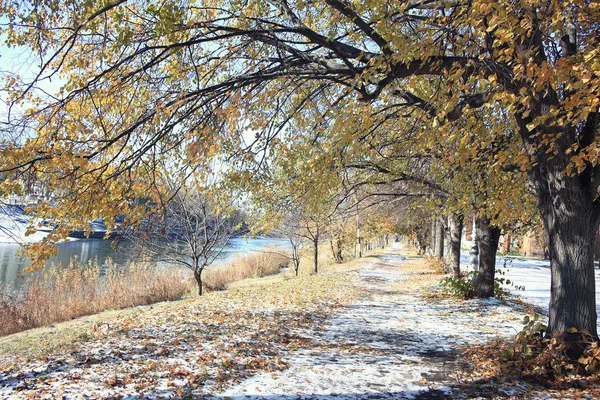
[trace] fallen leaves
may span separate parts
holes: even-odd
[[[563,388],[549,387],[506,372],[518,369],[518,365],[498,362],[505,341],[497,339],[499,335],[511,335],[526,307],[516,302],[502,303],[495,300],[458,301],[441,295],[430,296],[438,290],[439,276],[421,260],[404,261],[388,254],[376,262],[334,269],[332,273],[286,280],[265,286],[211,293],[199,299],[179,302],[126,314],[116,319],[91,325],[85,339],[59,349],[50,348],[39,358],[6,355],[0,361],[0,397],[33,398],[83,395],[91,398],[138,397],[148,398],[205,397],[219,393],[226,397],[237,390],[256,399],[281,393],[362,393],[366,390],[393,395],[399,391],[442,390],[452,398],[467,398],[485,395],[493,398],[530,397],[578,397],[599,395],[597,380],[568,377]],[[467,349],[470,355],[454,360],[458,349]]]
[[[93,397],[127,396],[166,397],[211,393],[259,372],[275,372],[289,367],[280,355],[288,349],[299,349],[311,346],[311,340],[301,335],[304,331],[317,330],[332,310],[353,299],[349,274],[327,274],[288,280],[264,287],[213,293],[193,301],[185,301],[92,325],[85,341],[74,343],[60,353],[50,350],[34,361],[12,355],[4,358],[1,374],[0,395],[8,394],[24,398],[58,394],[58,388],[65,395],[81,394]]]

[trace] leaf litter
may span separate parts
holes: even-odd
[[[485,345],[498,338],[514,336],[520,329],[524,309],[516,303],[493,300],[458,301],[438,295],[440,275],[424,269],[423,260],[403,258],[401,245],[395,245],[373,261],[335,268],[319,275],[289,279],[263,286],[212,293],[204,297],[147,309],[93,325],[84,339],[45,353],[33,360],[25,355],[12,354],[1,357],[0,398],[106,398],[165,399],[176,398],[288,400],[295,399],[389,399],[478,398],[481,393],[495,398],[552,397],[553,393],[524,382],[503,382],[481,371],[468,375],[461,366],[463,350]]]

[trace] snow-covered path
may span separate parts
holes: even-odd
[[[357,302],[344,308],[326,323],[323,330],[314,334],[303,332],[314,344],[311,349],[293,351],[284,357],[290,368],[280,372],[259,374],[246,380],[215,397],[230,399],[268,399],[272,400],[311,399],[331,400],[336,399],[392,399],[419,398],[423,399],[454,398],[456,394],[450,394],[450,387],[458,383],[451,375],[454,369],[455,348],[462,344],[479,342],[500,334],[511,335],[517,331],[521,315],[515,316],[514,310],[495,301],[478,301],[462,302],[442,300],[430,301],[411,288],[411,275],[418,275],[416,271],[405,269],[401,246],[395,245],[386,254],[358,271],[361,284],[368,292]]]

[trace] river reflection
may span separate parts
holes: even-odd
[[[118,266],[125,265],[141,259],[142,255],[127,241],[115,241],[95,239],[68,241],[57,246],[58,254],[47,261],[47,266],[52,264],[65,268],[73,258],[84,263],[92,260],[102,266],[110,261]],[[20,245],[14,244],[0,243],[0,285],[9,286],[17,291],[22,287],[25,279],[39,272],[30,272],[24,273],[25,268],[30,264],[28,259],[17,255]],[[221,264],[238,256],[266,250],[270,248],[287,249],[287,243],[284,239],[270,238],[254,238],[250,239],[240,238],[234,238],[222,252],[216,263]]]

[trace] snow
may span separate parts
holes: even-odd
[[[359,295],[320,316],[319,311],[334,300],[330,293],[326,303],[282,307],[280,301],[271,304],[269,298],[276,290],[276,286],[238,295],[224,293],[220,302],[186,302],[166,312],[154,311],[95,326],[90,332],[90,339],[64,352],[51,352],[45,357],[22,363],[18,360],[0,359],[11,366],[0,372],[0,398],[53,398],[63,395],[67,398],[181,398],[180,392],[192,397],[211,399],[328,400],[347,400],[461,398],[469,395],[461,392],[461,375],[455,375],[457,353],[463,346],[481,343],[493,338],[514,336],[522,327],[523,312],[495,299],[462,301],[441,297],[430,298],[419,280],[423,275],[419,267],[407,268],[401,245],[393,245],[385,254],[353,270],[348,269],[344,278]],[[517,258],[509,262],[505,277],[527,287],[526,292],[515,292],[545,308],[549,297],[549,265],[543,261]],[[519,384],[508,387],[494,386],[497,397],[524,397],[528,386]],[[311,289],[300,280],[296,292],[284,292],[285,298]],[[342,278],[339,273],[331,280],[338,286]],[[312,283],[317,284],[328,275],[318,275]],[[440,278],[434,275],[427,282],[435,284]],[[504,259],[498,259],[498,267],[504,267]]]
[[[531,303],[539,307],[547,313],[550,300],[550,262],[546,260],[518,257],[497,257],[496,264],[496,268],[504,272],[503,278],[510,280],[512,285],[505,285],[512,293],[524,298]],[[600,269],[595,268],[596,296],[596,305],[597,311],[600,316]],[[467,269],[469,262],[469,255],[464,253],[461,256],[461,269]],[[514,286],[524,286],[525,290],[516,290]]]
[[[322,331],[307,335],[315,343],[312,349],[293,352],[286,357],[289,368],[279,372],[261,374],[248,379],[213,397],[213,399],[251,399],[288,400],[319,399],[324,400],[411,399],[429,395],[438,396],[449,395],[454,381],[449,377],[456,350],[465,344],[478,342],[497,337],[499,332],[512,335],[522,328],[511,307],[500,304],[497,300],[464,302],[448,301],[431,302],[422,297],[404,293],[395,294],[392,289],[407,278],[399,267],[404,259],[398,255],[387,255],[359,271],[360,285],[370,291],[370,295],[351,305],[329,320]]]
[[[14,244],[33,243],[42,241],[49,233],[39,231],[29,235],[25,235],[29,222],[25,217],[17,218],[0,213],[0,243],[9,243]]]

